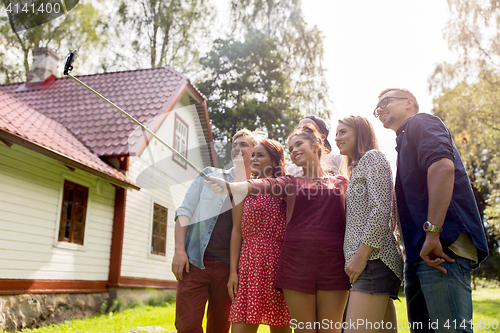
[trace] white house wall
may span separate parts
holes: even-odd
[[[115,188],[105,181],[99,195],[96,190],[97,177],[78,170],[72,171],[60,163],[45,156],[16,145],[8,147],[0,141],[0,279],[45,279],[96,280],[100,281],[108,279],[114,207]],[[65,179],[89,188],[89,193],[84,246],[58,242],[57,236],[62,198],[63,184]]]
[[[127,196],[121,276],[168,280],[176,281],[171,271],[171,263],[174,251],[174,221],[175,209],[180,205],[189,186],[196,175],[189,167],[185,169],[172,160],[171,152],[153,139],[146,150],[139,156],[130,157],[129,177],[141,187],[140,191],[129,190]],[[196,108],[185,108],[189,102],[186,94],[164,121],[156,134],[173,147],[175,113],[178,113],[182,120],[188,124],[188,159],[198,167],[203,170],[202,158],[199,148],[199,144],[207,144],[198,142],[197,131],[195,124]],[[154,202],[168,209],[166,252],[165,256],[151,254],[151,237]],[[151,168],[153,161],[158,166],[153,177],[147,182],[140,176],[147,168]]]

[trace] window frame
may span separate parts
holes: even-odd
[[[178,121],[183,124],[186,128],[186,144],[184,157],[187,159],[188,157],[188,146],[189,130],[189,126],[176,112],[175,115],[174,125],[173,138],[173,145],[174,149],[175,149],[177,141],[176,137],[177,131],[177,127]],[[179,159],[176,154],[172,154],[172,158],[174,162],[175,162],[185,169],[187,169],[187,163]],[[179,153],[183,153],[180,150]]]
[[[162,258],[162,261],[166,256],[167,252],[168,228],[168,213],[169,209],[166,207],[158,203],[153,201],[152,207],[151,220],[151,230],[149,239],[150,241],[148,249],[148,255],[157,258]],[[157,238],[162,235],[154,235],[154,228],[155,222],[154,218],[155,212],[155,207],[159,207],[160,209],[159,215],[163,209],[166,214],[166,218],[164,224],[164,252],[156,251],[153,250],[153,241],[155,237]],[[160,224],[157,231],[161,230]]]
[[[86,251],[86,245],[88,241],[89,233],[88,235],[89,217],[89,213],[92,209],[92,197],[94,192],[93,183],[86,179],[80,177],[76,177],[73,173],[63,171],[61,174],[57,207],[56,218],[54,221],[55,225],[53,247],[77,251]],[[88,189],[87,196],[87,203],[84,215],[85,219],[85,223],[83,229],[83,244],[73,243],[65,241],[59,241],[59,235],[61,222],[65,185],[66,181],[70,182],[82,187],[86,187]]]

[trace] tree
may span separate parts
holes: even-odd
[[[500,68],[500,1],[496,0],[447,0],[450,13],[450,18],[446,25],[444,32],[444,37],[448,42],[449,48],[459,55],[458,61],[454,64],[444,63],[437,65],[430,81],[430,88],[437,90],[443,87],[451,87],[464,80],[471,82],[476,82],[479,75],[483,72],[498,72]]]
[[[41,25],[22,31],[14,31],[11,27],[8,18],[0,18],[0,30],[1,34],[0,45],[0,56],[1,60],[0,73],[2,81],[6,83],[21,81],[26,81],[28,71],[30,67],[29,58],[31,49],[39,47],[49,47],[55,51],[62,57],[74,49],[80,49],[81,63],[89,58],[90,50],[97,48],[106,41],[106,24],[96,8],[89,1],[83,1],[65,15],[59,18]]]
[[[185,73],[195,69],[199,68],[199,50],[208,44],[208,27],[214,18],[213,9],[209,4],[208,0],[143,0],[139,1],[129,0],[121,0],[118,11],[121,26],[118,27],[125,49],[118,53],[118,58],[123,60],[111,65],[133,68],[172,66],[177,70]]]
[[[229,141],[239,128],[246,128],[252,130],[258,127],[268,132],[268,136],[283,142],[286,136],[300,119],[300,114],[297,106],[293,101],[293,95],[290,90],[290,79],[281,70],[283,60],[273,40],[265,34],[259,33],[248,34],[244,42],[218,39],[214,44],[214,49],[201,60],[202,65],[208,73],[208,79],[198,85],[199,90],[208,98],[207,106],[209,111],[215,138],[224,141]]]
[[[294,100],[303,112],[307,114],[315,114],[327,119],[331,116],[331,102],[328,96],[328,89],[324,75],[325,71],[322,65],[324,51],[323,46],[323,36],[316,26],[309,27],[303,17],[300,0],[285,0],[281,1],[269,0],[231,0],[231,13],[234,21],[233,30],[236,35],[245,36],[250,33],[263,33],[273,40],[282,59],[280,69],[287,77],[291,78],[290,89]]]

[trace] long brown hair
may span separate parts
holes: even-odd
[[[271,162],[276,165],[273,170],[272,175],[273,178],[285,176],[286,172],[286,166],[284,150],[280,143],[278,141],[271,139],[264,139],[258,143],[262,144],[266,150],[270,154]]]
[[[306,124],[307,125],[300,126],[294,129],[288,137],[286,141],[287,145],[292,137],[300,135],[305,137],[309,141],[312,146],[316,145],[319,147],[318,154],[320,161],[326,149],[320,133],[314,126]]]
[[[349,175],[351,171],[365,153],[372,149],[379,149],[376,136],[372,125],[368,119],[364,117],[360,116],[354,116],[352,115],[339,120],[338,122],[343,124],[355,130],[356,134],[356,141],[355,150],[353,154],[352,158],[345,156],[346,161],[347,160],[348,171]]]

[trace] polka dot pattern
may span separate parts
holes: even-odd
[[[398,245],[397,236],[399,219],[397,209],[390,165],[383,153],[377,150],[369,150],[359,161],[352,171],[346,194],[346,214],[347,218],[344,245],[345,265],[349,264],[356,253],[361,243],[373,248],[368,260],[381,259],[402,281],[403,277],[403,260],[401,250]]]
[[[285,235],[286,219],[286,203],[282,199],[261,194],[257,196],[247,196],[244,206],[242,221],[242,233],[243,241],[240,256],[238,271],[239,279],[238,292],[231,308],[229,321],[233,322],[257,324],[263,324],[273,326],[283,326],[288,324],[291,319],[282,293],[274,288],[274,283],[278,267],[282,244]]]

